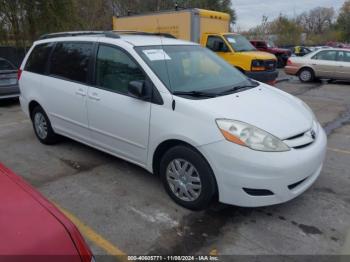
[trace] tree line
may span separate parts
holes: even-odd
[[[280,14],[278,18],[271,21],[270,22],[268,17],[263,16],[261,24],[245,33],[251,38],[256,38],[265,39],[270,36],[275,36],[277,45],[298,45],[302,44],[307,45],[320,45],[331,41],[350,42],[350,0],[346,0],[337,14],[333,7],[317,7],[306,12],[304,12],[292,18],[285,16],[287,15]]]
[[[233,23],[236,19],[236,15],[232,5],[231,0],[181,0],[179,1],[169,0],[68,0],[0,0],[0,45],[7,45],[19,47],[23,47],[28,46],[42,34],[63,31],[88,30],[112,30],[112,15],[119,16],[174,9],[176,5],[179,9],[184,8],[202,8],[226,12],[230,14]]]

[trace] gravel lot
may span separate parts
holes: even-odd
[[[191,212],[176,205],[167,195],[158,179],[141,168],[68,139],[55,146],[44,146],[35,138],[30,122],[21,111],[17,101],[0,101],[0,161],[16,172],[46,196],[73,215],[91,229],[93,233],[82,231],[95,254],[124,253],[129,255],[142,254],[266,254],[274,255],[311,254],[350,254],[350,84],[320,82],[309,84],[301,84],[295,77],[279,83],[277,87],[302,99],[312,108],[325,129],[329,140],[327,156],[321,176],[309,190],[296,199],[284,204],[261,208],[242,208],[230,206],[218,206],[202,212]],[[98,234],[103,241],[98,241],[93,237]]]

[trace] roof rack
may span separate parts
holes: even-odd
[[[148,32],[139,31],[131,30],[112,30],[111,32],[119,34],[133,34],[137,35],[154,36],[160,36],[169,38],[173,38],[175,39],[176,37],[169,33],[164,33],[158,32],[160,33],[154,32],[156,33]]]
[[[143,35],[156,36],[160,36],[170,38],[177,38],[172,35],[167,33],[156,33],[144,32],[129,30],[114,30],[112,31],[82,31],[62,32],[46,34],[45,34],[39,37],[39,40],[41,40],[59,37],[65,37],[82,36],[95,35],[99,35],[112,38],[120,38],[120,34],[128,34]]]
[[[61,32],[55,33],[45,34],[39,37],[39,40],[54,38],[59,37],[70,37],[75,36],[94,35],[102,35],[107,37],[116,38],[120,38],[120,36],[119,35],[114,33],[111,31],[72,31],[70,32]]]

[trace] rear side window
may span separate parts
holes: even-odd
[[[350,62],[350,52],[343,51],[339,51],[338,54],[338,59],[336,60],[340,61],[345,62]]]
[[[51,58],[50,71],[50,75],[57,76],[69,80],[85,83],[87,82],[89,62],[92,53],[93,45],[92,43],[72,42],[58,42],[54,50]]]
[[[25,66],[25,70],[31,72],[41,74],[45,74],[48,58],[54,44],[55,43],[47,43],[43,44],[40,44],[35,46],[29,57]]]

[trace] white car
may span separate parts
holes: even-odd
[[[19,73],[19,81],[21,93],[20,100],[23,111],[31,118],[36,136],[44,144],[56,143],[59,134],[68,137],[138,165],[160,176],[168,193],[175,202],[189,209],[204,209],[213,201],[242,206],[256,207],[280,203],[293,199],[312,185],[320,174],[325,156],[327,139],[325,133],[309,107],[299,99],[268,85],[252,81],[209,50],[192,43],[144,33],[86,32],[72,32],[46,36],[34,43],[24,60]]]

